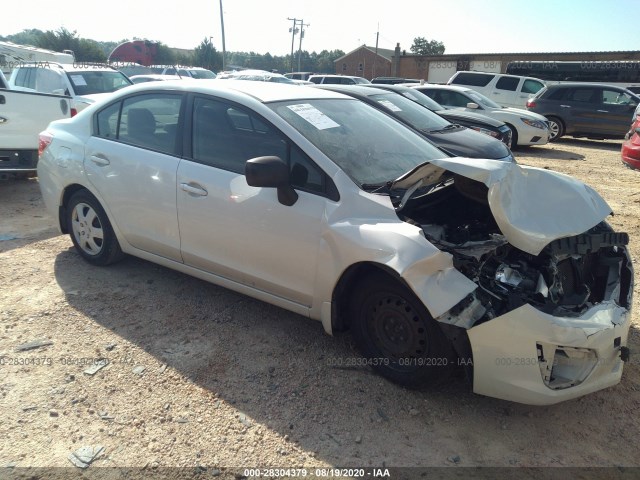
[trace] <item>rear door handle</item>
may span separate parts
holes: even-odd
[[[597,110],[597,112],[602,113],[609,113],[609,111],[603,110]]]
[[[0,95],[0,104],[6,104],[6,99],[4,95]]]
[[[207,190],[202,187],[199,185],[195,184],[181,183],[181,189],[186,192],[193,195],[200,196],[207,196],[208,194]]]
[[[105,166],[110,165],[110,161],[105,157],[101,155],[91,155],[89,159],[97,165]]]
[[[572,108],[568,105],[560,105],[561,108]]]

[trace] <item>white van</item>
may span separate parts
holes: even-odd
[[[469,88],[483,94],[502,106],[506,107],[525,108],[527,101],[546,85],[543,81],[536,78],[485,72],[467,71],[457,71],[449,80],[446,84],[462,86]]]

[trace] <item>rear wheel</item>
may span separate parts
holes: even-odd
[[[564,126],[562,122],[559,118],[551,116],[547,116],[550,131],[550,135],[549,140],[551,141],[555,141],[564,135]]]
[[[82,257],[90,263],[100,266],[105,266],[120,260],[123,256],[120,246],[106,214],[97,199],[89,192],[84,189],[73,194],[67,206],[67,227],[74,245]]]
[[[374,274],[363,281],[351,303],[351,329],[355,343],[369,363],[378,373],[394,382],[410,388],[422,388],[448,377],[454,367],[455,357],[452,347],[435,320],[431,317],[421,301],[406,287],[394,279],[384,274]]]

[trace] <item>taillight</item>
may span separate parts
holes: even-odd
[[[70,109],[71,115],[71,117],[74,117],[78,112],[76,108],[72,108]]]
[[[536,104],[534,100],[528,100],[526,106],[528,108],[535,108],[536,106]]]
[[[38,151],[38,155],[41,156],[46,148],[49,146],[52,141],[53,137],[53,136],[50,132],[44,131],[39,134]]]

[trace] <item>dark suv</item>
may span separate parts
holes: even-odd
[[[603,84],[575,83],[562,83],[548,86],[539,91],[537,95],[527,102],[527,109],[545,116],[548,120],[551,134],[550,140],[554,141],[564,135],[597,139],[623,138],[628,131],[632,116],[636,107],[640,102],[640,97],[625,88]]]

